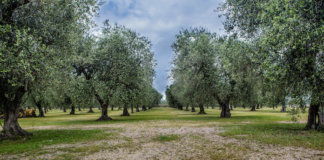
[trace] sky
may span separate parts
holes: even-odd
[[[103,22],[108,18],[111,25],[116,23],[122,25],[135,31],[142,36],[148,37],[152,44],[152,49],[155,55],[154,57],[157,64],[155,68],[155,78],[153,84],[154,88],[158,91],[165,97],[164,93],[167,86],[171,83],[169,79],[170,72],[173,55],[173,51],[171,47],[172,44],[175,40],[175,35],[178,34],[181,29],[186,29],[192,27],[203,27],[212,32],[216,32],[220,35],[224,34],[223,24],[223,18],[219,17],[216,10],[224,0],[103,0],[103,4],[100,8],[99,16],[94,18],[99,28],[103,25]]]

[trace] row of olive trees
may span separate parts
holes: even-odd
[[[251,47],[246,43],[227,37],[220,37],[201,28],[181,31],[177,36],[177,39],[173,46],[174,51],[176,55],[173,62],[172,77],[174,82],[167,90],[166,94],[169,103],[175,103],[169,105],[182,108],[183,105],[186,105],[186,110],[190,104],[192,107],[192,111],[194,111],[194,106],[198,106],[200,110],[199,114],[205,114],[204,110],[205,106],[213,106],[216,102],[221,109],[221,117],[231,117],[230,109],[230,105],[241,105],[243,104],[251,106],[258,104],[258,85],[259,79],[258,72],[254,70],[256,66],[252,58],[254,53]]]
[[[24,136],[31,135],[21,128],[17,120],[19,109],[24,103],[31,103],[36,105],[43,117],[47,106],[67,108],[71,107],[71,114],[75,113],[75,107],[82,105],[90,106],[96,104],[100,104],[102,113],[99,120],[109,120],[107,106],[112,105],[123,106],[125,115],[128,107],[150,107],[159,103],[161,95],[152,88],[154,61],[150,43],[147,39],[128,29],[118,26],[111,26],[106,22],[100,37],[95,37],[88,34],[93,24],[92,17],[97,14],[98,4],[96,0],[83,1],[79,0],[60,1],[42,0],[14,0],[0,2],[0,104],[0,109],[4,114],[4,125],[1,135],[7,137]]]
[[[230,117],[229,105],[249,105],[253,108],[261,104],[273,106],[281,104],[284,112],[287,98],[304,109],[306,102],[310,104],[306,129],[314,128],[318,129],[322,127],[324,123],[323,111],[324,89],[324,57],[323,50],[324,34],[323,25],[324,13],[323,9],[324,5],[321,1],[286,1],[282,0],[256,1],[245,1],[227,0],[219,9],[226,18],[224,25],[229,34],[230,38],[218,37],[202,29],[187,30],[180,32],[173,47],[175,51],[174,67],[172,71],[173,84],[167,91],[167,97],[172,100],[173,105],[199,105],[200,113],[204,113],[204,105],[212,105],[216,100],[222,109],[221,117]]]

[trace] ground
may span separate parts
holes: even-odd
[[[306,114],[302,114],[299,122],[290,122],[291,117],[286,113],[282,113],[278,110],[264,109],[252,112],[247,109],[235,109],[232,113],[232,118],[223,119],[219,118],[220,111],[216,109],[206,109],[207,115],[199,115],[195,113],[177,110],[172,108],[161,107],[133,114],[129,117],[120,117],[121,111],[114,111],[109,113],[114,120],[106,122],[96,122],[100,111],[95,110],[96,113],[89,113],[85,110],[73,116],[58,110],[50,111],[45,118],[30,118],[18,119],[23,128],[34,134],[31,138],[0,142],[0,159],[151,159],[255,159],[324,159],[324,133],[316,131],[304,131]]]

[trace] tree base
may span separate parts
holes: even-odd
[[[89,110],[88,113],[94,113],[94,111],[93,110]]]
[[[130,116],[130,114],[128,113],[124,113],[119,116]]]
[[[220,118],[231,118],[231,115],[223,115],[225,116],[220,116]]]
[[[208,114],[206,112],[202,111],[201,111],[197,114]]]
[[[108,121],[112,120],[112,118],[107,116],[101,116],[100,118],[95,121]]]
[[[0,133],[0,140],[3,139],[17,139],[23,137],[28,137],[33,136],[33,134],[24,130],[19,126],[14,126],[9,128],[7,128]]]

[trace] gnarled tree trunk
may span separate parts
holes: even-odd
[[[43,109],[41,105],[41,103],[37,103],[36,105],[39,111],[39,113],[38,117],[45,117]]]
[[[123,112],[121,116],[130,116],[130,115],[126,106],[123,107]]]
[[[286,112],[286,107],[285,102],[282,102],[282,107],[281,112]]]
[[[205,110],[204,112],[204,108],[203,104],[199,104],[199,108],[200,110],[198,114],[206,114]]]
[[[96,120],[98,121],[105,121],[112,120],[112,118],[108,117],[108,105],[106,104],[104,104],[100,107],[102,108],[101,113],[101,115],[99,119]]]
[[[229,105],[229,103],[223,103],[225,104],[220,104],[222,109],[221,112],[220,117],[223,118],[230,118],[231,116]]]
[[[71,107],[70,115],[74,115],[75,113],[75,106],[73,104]]]
[[[142,107],[142,111],[146,111],[146,109],[147,111],[146,106],[143,105]]]
[[[89,109],[88,113],[94,113],[93,109],[91,108],[93,107],[89,107]]]
[[[139,108],[140,107],[136,106],[136,112],[140,112]]]
[[[14,138],[18,136],[22,136],[23,137],[32,135],[33,134],[29,133],[21,128],[18,122],[19,111],[19,107],[21,103],[23,95],[25,94],[25,90],[23,86],[16,91],[15,97],[13,101],[9,101],[4,95],[0,95],[1,96],[0,98],[1,102],[4,107],[4,124],[2,133],[0,135],[5,138]]]
[[[318,103],[312,99],[311,100],[311,101],[308,113],[308,119],[305,129],[317,129],[322,127],[323,125],[324,124],[320,124],[322,119],[320,119],[320,113],[319,115],[320,107],[320,103]]]
[[[196,112],[195,107],[193,105],[191,108],[191,112]]]
[[[134,113],[134,108],[132,103],[131,108],[131,113]]]
[[[189,111],[189,105],[186,105],[186,107],[185,111]]]
[[[250,112],[251,111],[256,111],[256,107],[257,106],[253,105],[252,104]]]

